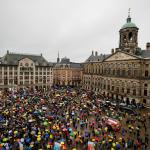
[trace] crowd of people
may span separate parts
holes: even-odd
[[[149,142],[149,136],[148,131],[150,131],[149,127],[150,121],[147,116],[146,112],[138,111],[138,115],[131,115],[126,112],[120,111],[118,107],[111,106],[104,106],[102,101],[106,100],[99,95],[94,94],[94,92],[87,91],[83,89],[66,87],[53,87],[52,89],[46,92],[38,91],[37,90],[31,91],[27,89],[18,90],[12,90],[5,92],[1,94],[0,102],[6,105],[0,109],[0,150],[70,150],[138,150],[146,150],[150,149]],[[106,122],[110,119],[113,123],[117,123],[116,126],[112,126]]]

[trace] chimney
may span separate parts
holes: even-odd
[[[95,55],[96,56],[98,56],[98,52],[96,50]]]
[[[92,55],[94,55],[94,51],[92,51]]]
[[[112,49],[111,51],[112,55],[114,53],[114,49]]]
[[[7,50],[7,54],[9,54],[9,50]]]
[[[147,42],[146,45],[146,50],[150,50],[150,42]]]
[[[42,57],[42,52],[41,55]]]

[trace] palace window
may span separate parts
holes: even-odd
[[[117,76],[120,76],[120,70],[118,68],[117,72]]]
[[[112,91],[114,91],[114,86],[112,86]]]
[[[117,87],[116,90],[116,92],[119,92],[119,87]]]
[[[115,75],[115,70],[113,70],[113,75]]]
[[[128,76],[132,75],[131,74],[131,70],[128,70]]]
[[[147,96],[147,90],[145,88],[144,92],[144,96]]]
[[[145,70],[145,77],[148,77],[148,70]]]
[[[134,70],[134,76],[138,76],[138,71],[136,70]]]
[[[104,89],[106,89],[106,85],[104,83]]]
[[[130,94],[130,89],[128,87],[127,92],[127,94]]]
[[[136,89],[133,90],[133,95],[136,96]]]
[[[146,99],[143,99],[143,103],[146,104]]]

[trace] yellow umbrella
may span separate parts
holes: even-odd
[[[115,147],[117,145],[114,143],[112,143],[112,146]]]
[[[14,134],[17,134],[18,132],[19,131],[14,131]]]
[[[3,138],[3,142],[6,142],[8,139],[9,138]]]
[[[42,139],[39,137],[38,136],[37,141],[40,141]]]
[[[64,142],[59,143],[63,145],[64,145]]]
[[[42,133],[40,132],[39,130],[38,135]]]

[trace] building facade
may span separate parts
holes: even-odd
[[[134,101],[143,103],[148,106],[150,106],[150,43],[145,44],[147,45],[145,51],[138,47],[138,28],[135,24],[131,22],[131,18],[129,14],[127,21],[119,31],[120,35],[120,39],[119,48],[112,49],[111,54],[105,55],[107,54],[102,54],[98,55],[98,52],[92,52],[91,56],[88,58],[84,64],[83,75],[83,87],[89,90],[93,90],[102,94],[106,96],[118,99]]]
[[[49,88],[53,85],[53,64],[49,63],[42,55],[33,55],[19,54],[11,53],[8,51],[6,52],[8,53],[1,58],[0,59],[0,89],[15,88],[22,88],[26,87],[39,89],[43,89],[45,90]]]
[[[82,75],[82,64],[78,63],[70,62],[70,59],[66,58],[66,57],[61,59],[61,62],[58,56],[57,61],[57,62],[54,68],[54,84],[57,85],[66,85],[75,86],[79,86],[81,85]]]

